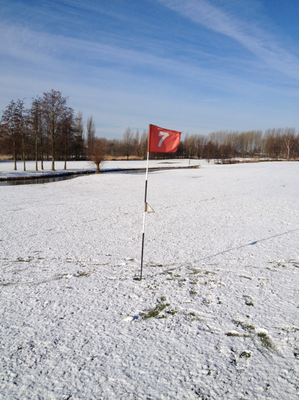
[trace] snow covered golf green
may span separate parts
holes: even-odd
[[[0,292],[0,399],[268,399],[297,399],[299,395],[299,211],[299,162],[274,162],[222,165],[202,163],[198,169],[164,170],[149,173],[148,202],[155,212],[146,216],[143,281],[133,280],[139,275],[144,186],[144,174],[113,173],[87,176],[66,181],[38,185],[0,186],[0,257],[1,261]]]

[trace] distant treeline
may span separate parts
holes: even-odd
[[[221,131],[213,132],[207,135],[186,134],[179,146],[178,151],[174,154],[154,154],[153,157],[170,158],[190,158],[207,159],[226,160],[238,158],[255,157],[259,157],[293,159],[299,158],[299,135],[295,133],[295,128],[279,128],[277,129],[269,129],[264,132],[258,130],[242,132],[234,131]],[[138,130],[134,133],[129,127],[125,132],[122,140],[106,140],[106,154],[112,157],[127,156],[132,156],[145,158],[147,150],[147,138],[148,132],[144,131],[141,137]]]
[[[103,158],[111,159],[120,157],[131,158],[146,158],[148,133],[145,129],[142,134],[127,127],[122,139],[109,140],[95,137],[96,130],[92,115],[88,118],[86,127],[83,126],[83,117],[80,111],[75,115],[74,110],[67,105],[68,98],[62,96],[60,92],[54,90],[32,100],[31,107],[26,110],[23,100],[11,101],[3,112],[0,122],[0,155],[14,159],[16,168],[16,160],[24,160],[24,171],[26,167],[25,160],[35,160],[37,169],[39,160],[43,170],[43,160],[52,160],[52,169],[55,170],[55,160],[64,160],[66,165],[67,160],[81,160],[92,159],[98,167]],[[294,159],[299,159],[299,137],[294,128],[278,128],[264,131],[257,130],[244,132],[234,131],[219,131],[204,135],[186,134],[175,154],[154,154],[150,157],[170,158],[186,158],[215,159],[225,163],[236,158],[255,157]]]

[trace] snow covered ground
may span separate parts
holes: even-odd
[[[44,161],[44,170],[41,170],[41,163],[38,161],[38,171],[36,171],[36,165],[35,161],[26,161],[26,172],[24,169],[23,162],[19,161],[17,163],[17,171],[14,171],[14,162],[10,161],[4,161],[0,160],[0,179],[13,178],[39,177],[43,177],[54,174],[63,174],[71,172],[73,173],[87,171],[95,171],[95,164],[90,161],[67,161],[67,170],[64,170],[64,161],[55,161],[55,172],[51,171],[52,161]],[[134,169],[144,169],[146,166],[146,161],[142,160],[129,160],[127,161],[104,161],[101,165],[101,170]],[[150,160],[150,167],[155,168],[174,168],[198,165],[199,161],[198,160],[178,159],[169,160]],[[207,161],[201,161],[201,163],[205,163]]]
[[[146,216],[144,281],[133,280],[139,274],[144,186],[144,174],[106,174],[85,176],[62,182],[34,185],[0,187],[0,272],[0,399],[280,399],[299,399],[299,191],[298,186],[299,162],[288,162],[224,165],[202,164],[199,169],[158,171],[149,174],[148,202],[157,213]]]

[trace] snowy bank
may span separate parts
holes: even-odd
[[[41,163],[38,161],[38,171],[36,171],[36,165],[34,161],[26,161],[26,171],[23,170],[23,162],[19,161],[17,163],[17,171],[14,170],[14,161],[0,161],[0,181],[17,179],[35,179],[49,177],[53,177],[73,175],[81,175],[90,173],[94,173],[96,169],[93,162],[87,161],[71,161],[67,162],[67,169],[64,171],[64,161],[55,161],[55,171],[51,171],[51,161],[44,161],[44,169],[41,171]],[[127,161],[122,160],[118,161],[106,161],[101,164],[101,172],[116,172],[133,170],[145,170],[146,166],[146,161],[142,160],[129,160]],[[150,169],[158,169],[185,168],[197,166],[200,164],[199,160],[175,159],[173,160],[150,160]],[[205,161],[201,161],[201,163],[205,163]]]

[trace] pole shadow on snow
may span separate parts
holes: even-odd
[[[249,243],[226,250],[223,251],[200,259],[193,262],[195,262],[202,261],[220,255],[236,250],[249,246],[252,246],[264,241],[265,241],[288,234],[298,231],[299,231],[299,228],[296,229],[275,235],[273,235],[269,237],[257,240],[250,243]]]
[[[213,254],[188,263],[186,264],[189,265],[213,258],[223,254],[249,246],[253,246],[261,242],[269,240],[278,237],[293,233],[299,231],[299,228],[296,229],[288,231],[278,234],[270,236],[266,238],[261,239],[242,245],[232,248]],[[186,266],[185,262],[184,265],[181,265],[176,268],[172,269],[175,270],[182,267],[182,266]]]

